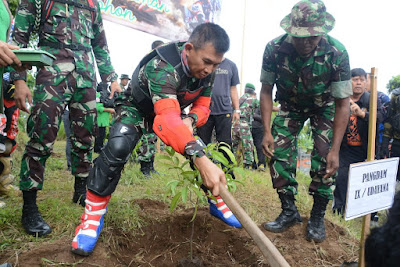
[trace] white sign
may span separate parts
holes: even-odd
[[[353,219],[377,211],[390,208],[393,203],[393,197],[394,199],[397,171],[399,159],[398,157],[396,158],[391,158],[366,162],[362,163],[351,164],[349,170],[349,174],[347,196],[346,205],[345,220]]]

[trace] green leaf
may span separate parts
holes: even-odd
[[[206,148],[207,153],[209,151],[215,151],[217,146],[217,143],[209,143]]]
[[[236,166],[237,164],[235,156],[231,150],[226,146],[219,146],[218,148],[219,150],[223,150],[227,155],[232,163],[232,165]],[[228,165],[223,164],[226,166]]]
[[[175,209],[181,196],[181,192],[180,192],[176,194],[173,198],[171,202],[170,209],[171,212]]]
[[[204,192],[203,190],[198,188],[199,187],[197,187],[193,189],[194,192],[199,199],[200,197],[200,199],[205,197]]]
[[[173,181],[169,181],[167,184],[167,188],[168,186],[169,188],[172,193],[173,196],[175,194],[175,190],[178,185],[180,182],[177,180],[171,180]]]
[[[195,208],[194,213],[190,222],[193,222],[195,219],[197,214],[198,206],[199,205],[195,205]]]
[[[222,153],[223,152],[219,152],[214,150],[209,152],[211,153],[212,156],[212,159],[217,161],[226,166],[230,165],[229,164],[229,161],[226,159]]]
[[[231,192],[235,192],[237,188],[236,184],[233,182],[231,183],[229,183],[228,186],[228,190]]]
[[[187,178],[185,179],[196,177],[196,176],[198,172],[199,171],[183,171],[181,174],[185,177],[183,178]]]
[[[175,154],[175,150],[171,147],[169,146],[165,148],[165,151],[171,156],[173,156]]]
[[[179,166],[173,166],[168,169],[177,169],[183,171],[181,167]]]
[[[188,160],[186,160],[181,166],[182,169],[191,162]]]
[[[167,160],[171,162],[173,162],[173,158],[170,156],[164,155],[160,155],[156,157],[158,158],[156,159]]]
[[[179,159],[177,157],[173,157],[173,161],[176,166],[179,166]]]
[[[187,199],[188,189],[187,187],[183,187],[182,190],[182,202],[185,203],[186,203]]]
[[[231,181],[235,182],[233,183],[238,183],[244,186],[244,183],[241,181],[236,179]]]

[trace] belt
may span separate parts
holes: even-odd
[[[79,44],[70,44],[70,45],[62,43],[48,42],[40,41],[39,44],[39,46],[47,46],[52,48],[61,49],[70,49],[74,51],[82,51],[89,52],[92,50],[91,47],[87,47]]]

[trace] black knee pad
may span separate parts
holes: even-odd
[[[90,172],[87,182],[88,184],[88,189],[101,196],[106,196],[113,193],[117,185],[121,175],[121,172],[132,151],[139,139],[139,133],[135,128],[129,127],[125,124],[116,122],[110,130],[109,141],[100,154],[98,158],[94,161],[94,165]]]
[[[139,132],[136,128],[130,127],[125,124],[121,123],[116,123],[110,130],[108,143],[103,150],[106,158],[109,163],[114,164],[120,164],[121,162],[126,163],[131,153],[139,139]]]

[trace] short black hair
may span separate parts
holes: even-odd
[[[154,49],[163,44],[164,44],[164,42],[160,40],[157,40],[153,42],[151,46],[151,49]]]
[[[367,74],[364,69],[360,68],[354,68],[356,69],[352,69],[351,72],[351,77],[364,76],[367,80]]]
[[[203,48],[206,43],[211,43],[214,47],[217,53],[225,53],[229,50],[230,42],[229,37],[224,29],[218,25],[213,23],[205,23],[199,25],[195,28],[190,36],[188,41],[193,44],[195,49],[199,49]]]

